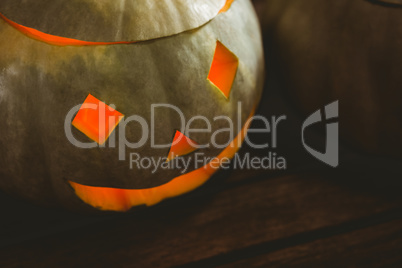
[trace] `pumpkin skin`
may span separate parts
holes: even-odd
[[[233,119],[237,118],[237,105],[241,100],[242,106],[239,123],[234,119],[234,129],[242,129],[259,101],[263,84],[263,56],[259,26],[251,3],[247,0],[236,0],[226,12],[216,12],[227,5],[226,1],[207,1],[203,7],[208,9],[205,16],[192,16],[180,11],[199,10],[193,7],[203,1],[177,1],[187,8],[174,7],[177,12],[157,19],[166,19],[167,28],[149,27],[146,34],[125,29],[125,34],[118,39],[110,39],[116,29],[108,30],[109,36],[101,30],[88,27],[80,18],[84,26],[67,27],[64,35],[62,23],[49,30],[49,23],[36,24],[45,33],[92,42],[129,42],[124,44],[93,44],[86,46],[67,45],[61,46],[34,39],[12,26],[5,20],[0,20],[0,104],[0,112],[5,120],[0,121],[0,145],[2,149],[2,159],[0,163],[0,189],[45,204],[60,204],[71,209],[88,211],[107,210],[125,211],[136,205],[157,203],[163,199],[190,191],[205,182],[215,171],[209,170],[200,179],[193,175],[196,168],[188,169],[188,185],[174,186],[174,180],[182,175],[179,170],[160,170],[154,173],[149,170],[130,168],[128,162],[118,161],[118,148],[104,148],[80,149],[69,143],[64,132],[64,122],[70,108],[83,103],[89,93],[107,104],[114,104],[117,110],[127,116],[138,115],[151,122],[151,104],[167,103],[179,107],[187,118],[202,115],[212,121],[215,116],[227,116]],[[133,200],[128,203],[96,208],[83,202],[76,194],[70,184],[120,190],[145,190],[153,196],[148,200]],[[218,40],[240,59],[229,100],[207,79]],[[159,144],[171,144],[174,131],[181,128],[181,122],[173,111],[156,112],[155,141]],[[6,19],[24,22],[23,26],[33,28],[29,12],[13,13],[10,0],[0,3],[0,11]],[[166,157],[167,149],[154,149],[149,141],[143,148],[128,151],[138,153],[143,157]],[[196,151],[208,157],[215,157],[223,153],[232,156],[235,152],[213,147]],[[128,141],[139,141],[141,134],[137,125],[127,126],[126,135]],[[194,133],[190,138],[200,144],[208,143],[211,138],[209,133]],[[92,142],[86,136],[73,127],[73,135],[83,142]],[[222,121],[212,124],[212,132],[227,127],[227,122]],[[217,138],[218,143],[225,143],[232,137],[223,131]],[[151,1],[142,1],[131,7],[145,10]],[[169,193],[160,194],[156,189],[170,184]],[[93,16],[108,9],[99,11],[91,7],[87,12]],[[73,5],[88,4],[89,0],[77,1]],[[145,18],[138,25],[149,25],[149,19]],[[205,128],[202,124],[194,123],[193,128]],[[67,23],[67,19],[60,14],[62,22]],[[83,35],[74,36],[71,29]],[[62,5],[56,7],[51,10],[62,10]],[[76,21],[70,13],[69,20]],[[29,14],[22,20],[24,13]],[[50,1],[42,1],[44,5]]]
[[[388,1],[336,0],[331,1],[309,0],[304,1],[290,0],[270,0],[265,2],[265,10],[263,20],[263,30],[266,37],[272,62],[281,87],[285,88],[296,105],[307,115],[335,100],[339,100],[340,118],[340,134],[346,142],[359,149],[370,153],[401,157],[402,137],[402,58],[402,9],[384,3]]]

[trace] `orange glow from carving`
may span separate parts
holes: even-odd
[[[84,46],[103,45],[124,44],[128,44],[135,43],[135,41],[129,42],[131,41],[108,42],[91,42],[68,38],[47,34],[32,28],[24,26],[12,21],[4,16],[4,15],[0,13],[0,17],[4,20],[10,25],[16,29],[29,37],[52,45],[63,46]]]
[[[228,11],[232,4],[234,0],[227,0],[224,7],[221,9],[219,13],[223,13],[227,11]]]
[[[104,144],[110,135],[122,119],[124,115],[117,111],[111,107],[100,101],[96,98],[89,94],[77,114],[72,123],[73,126],[75,127],[91,139],[95,141],[100,145]]]
[[[230,145],[226,148],[213,160],[208,164],[196,170],[180,176],[165,184],[157,187],[146,189],[137,190],[110,188],[86,186],[70,181],[69,182],[75,191],[76,195],[83,201],[93,207],[106,211],[118,211],[123,212],[128,210],[135,206],[144,205],[150,206],[158,203],[165,199],[175,197],[191,191],[199,187],[207,181],[218,169],[217,161],[221,162],[227,158],[231,159],[239,149],[246,135],[250,124],[246,124]],[[254,110],[248,118],[253,118]]]
[[[106,42],[97,42],[85,41],[76,39],[57,36],[45,33],[30,27],[23,26],[9,19],[0,13],[0,17],[10,25],[22,33],[33,39],[47,43],[52,45],[61,46],[86,46],[105,45],[126,44],[130,44],[138,42],[136,41],[128,41]],[[218,13],[223,13],[229,10],[234,0],[227,0],[223,8]]]
[[[239,62],[238,58],[220,42],[217,41],[216,49],[210,71],[208,76],[208,80],[219,89],[222,94],[228,99],[230,95],[231,89],[236,75]]]
[[[179,131],[176,131],[168,156],[168,161],[170,161],[179,156],[187,155],[196,150],[197,143],[187,137]]]

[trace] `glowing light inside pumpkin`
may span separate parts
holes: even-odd
[[[224,6],[220,11],[219,13],[223,13],[227,11],[228,11],[232,4],[234,0],[227,0]]]
[[[181,156],[189,154],[194,151],[197,150],[197,143],[189,138],[179,131],[176,131],[168,156],[168,161],[170,161],[179,156]]]
[[[236,75],[239,62],[238,58],[227,48],[219,41],[216,42],[216,48],[214,56],[208,77],[208,80],[219,89],[222,94],[228,99],[230,95],[231,89]]]
[[[106,211],[118,211],[123,212],[128,210],[135,206],[144,205],[150,206],[158,203],[165,199],[175,197],[191,191],[197,188],[206,182],[218,169],[217,164],[210,164],[219,161],[223,161],[227,158],[231,159],[239,149],[246,135],[250,124],[246,124],[227,148],[226,148],[214,159],[208,164],[196,170],[180,176],[165,184],[157,187],[146,189],[137,190],[97,187],[88,186],[69,181],[77,196],[84,202],[95,208]],[[255,110],[253,110],[247,121],[253,116]]]
[[[75,127],[91,139],[95,141],[100,145],[104,144],[110,135],[122,119],[124,115],[99,100],[90,94],[89,94],[80,109],[73,121],[72,124]]]
[[[50,44],[60,46],[81,46],[102,45],[125,44],[135,43],[133,42],[124,41],[114,42],[91,42],[68,38],[47,34],[32,28],[21,25],[10,20],[0,13],[0,17],[13,27],[19,31],[25,34],[31,38]]]

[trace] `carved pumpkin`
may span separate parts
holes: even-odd
[[[0,122],[0,146],[2,154],[0,165],[0,187],[4,190],[44,204],[59,204],[74,209],[126,211],[135,206],[156,204],[162,200],[188,192],[202,185],[218,168],[207,163],[198,169],[192,164],[185,174],[176,169],[152,171],[129,166],[128,153],[137,153],[143,157],[189,157],[196,151],[189,144],[207,144],[213,133],[229,126],[226,120],[213,120],[219,116],[233,119],[236,133],[222,132],[214,137],[219,145],[229,140],[226,147],[197,148],[197,152],[216,160],[233,156],[241,144],[250,118],[260,98],[263,81],[263,55],[258,21],[249,0],[179,0],[137,1],[79,0],[69,1],[35,0],[2,0],[0,4],[0,112],[3,118]],[[172,144],[170,150],[154,148],[149,140],[142,148],[123,148],[123,161],[119,158],[122,148],[106,146],[112,139],[124,135],[130,144],[141,139],[143,128],[137,121],[125,122],[124,133],[119,128],[124,119],[132,115],[139,116],[149,122],[155,117],[154,141],[158,144]],[[202,116],[214,123],[209,133],[179,131],[183,125],[175,111],[161,108],[151,117],[152,104],[169,104],[179,108],[186,118]],[[83,149],[68,141],[65,130],[70,128],[76,140],[86,143],[96,142],[99,146]],[[98,118],[96,112],[104,108],[109,119]],[[203,121],[194,120],[194,128],[205,128]],[[69,110],[78,105],[78,111],[68,120]],[[104,123],[102,132],[99,125]],[[87,105],[95,105],[93,110]]]
[[[287,89],[294,102],[308,114],[335,100],[339,100],[340,112],[340,134],[347,141],[357,147],[371,153],[401,156],[402,142],[402,51],[401,47],[402,37],[402,9],[397,5],[400,1],[334,0],[330,1],[312,0],[270,0],[265,2],[265,11],[263,19],[264,29],[271,59],[275,59],[274,67],[281,86]]]

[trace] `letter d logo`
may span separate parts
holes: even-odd
[[[306,128],[314,124],[322,121],[322,118],[320,110],[318,110],[309,117],[304,123],[302,129],[302,141],[305,148],[308,152],[321,161],[333,167],[337,167],[339,164],[339,123],[328,123],[327,126],[326,152],[322,153],[318,151],[313,149],[306,144],[304,134]],[[325,107],[325,119],[327,120],[339,117],[338,109],[338,100]]]

